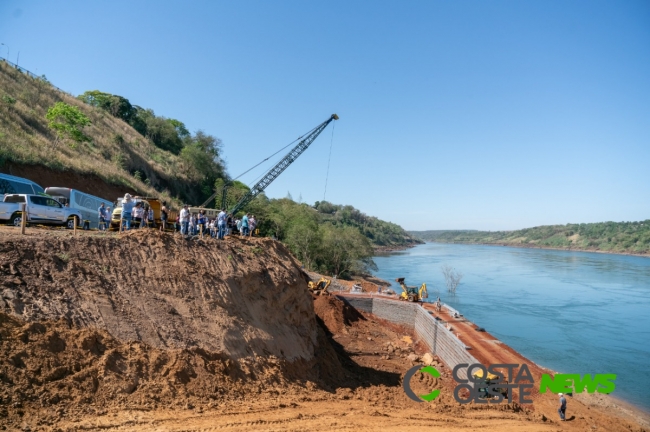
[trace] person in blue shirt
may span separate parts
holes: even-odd
[[[206,224],[206,219],[203,210],[200,210],[196,220],[197,229],[197,233],[199,233],[204,232]]]
[[[99,220],[98,229],[102,231],[106,230],[107,218],[107,210],[104,203],[101,203],[100,207],[98,208],[98,212]]]
[[[124,222],[125,222],[126,230],[130,229],[132,213],[135,203],[132,199],[131,195],[128,193],[126,193],[122,202],[121,217]],[[122,230],[122,227],[119,228]]]
[[[558,411],[560,418],[561,421],[565,421],[566,406],[567,404],[566,398],[564,397],[563,393],[559,393],[560,398],[559,399],[560,407],[559,405]]]
[[[248,214],[244,214],[241,221],[241,234],[244,236],[248,236],[249,232],[249,225]]]

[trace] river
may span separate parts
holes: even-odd
[[[378,266],[375,276],[390,281],[404,276],[408,285],[419,285],[426,281],[429,293],[429,301],[433,301],[439,292],[442,301],[457,309],[469,319],[537,364],[559,372],[584,374],[617,373],[616,390],[611,394],[650,412],[650,258],[582,252],[488,246],[427,243],[407,250],[373,258]],[[446,263],[464,274],[455,296],[447,293],[440,267]],[[393,290],[402,291],[394,281]]]

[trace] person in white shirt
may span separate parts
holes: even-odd
[[[180,212],[179,217],[179,218],[181,226],[181,234],[186,235],[188,234],[188,228],[190,216],[189,210],[187,205],[186,204]]]
[[[141,228],[143,226],[142,223],[144,214],[144,210],[142,206],[142,202],[137,202],[133,211],[133,217],[134,223],[137,227]]]

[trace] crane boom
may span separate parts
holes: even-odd
[[[309,147],[318,136],[329,124],[333,120],[338,120],[339,118],[336,114],[332,114],[330,118],[319,125],[308,135],[303,139],[286,155],[272,168],[267,172],[265,176],[254,185],[247,194],[243,196],[237,204],[229,210],[229,213],[234,214],[246,205],[258,195],[271,183],[292,163]]]

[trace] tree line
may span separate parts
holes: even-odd
[[[303,264],[306,269],[337,277],[345,277],[355,274],[366,274],[377,267],[372,259],[376,246],[408,246],[418,242],[397,225],[368,216],[351,206],[335,205],[325,201],[317,202],[314,206],[304,203],[295,202],[290,196],[280,199],[270,199],[261,193],[245,208],[246,212],[254,214],[259,222],[258,227],[262,236],[272,237],[282,241]]]
[[[409,231],[410,234],[425,241],[448,243],[470,243],[493,244],[524,245],[558,248],[564,248],[645,254],[650,253],[650,220],[634,222],[607,222],[541,226],[512,231],[473,231],[467,230],[445,231]]]
[[[191,181],[197,185],[199,199],[203,200],[212,194],[213,186],[216,180],[227,178],[226,168],[222,158],[222,144],[221,140],[200,130],[192,134],[181,120],[156,115],[152,109],[147,109],[132,104],[127,98],[95,90],[85,92],[77,98],[89,105],[102,109],[117,118],[121,119],[130,125],[144,137],[148,139],[156,146],[180,157],[184,174],[188,176]]]

